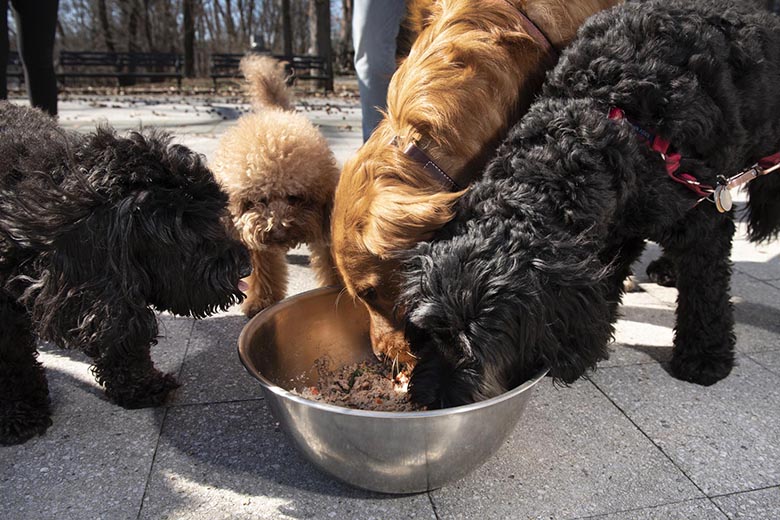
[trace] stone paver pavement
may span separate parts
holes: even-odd
[[[780,519],[780,243],[750,245],[741,234],[734,246],[733,296],[737,323],[739,365],[729,378],[707,389],[673,379],[666,371],[674,325],[675,291],[645,282],[643,266],[659,252],[651,245],[636,270],[642,291],[626,295],[611,357],[590,376],[565,389],[544,381],[537,387],[526,413],[507,442],[491,460],[464,479],[433,492],[406,496],[383,495],[350,488],[317,471],[298,455],[268,411],[257,384],[246,374],[237,357],[236,340],[246,319],[235,309],[201,321],[160,315],[162,338],[152,354],[160,368],[177,374],[182,385],[165,408],[126,411],[107,402],[82,355],[45,346],[41,358],[48,371],[55,419],[48,433],[21,446],[0,448],[0,517],[10,519],[219,519],[223,518],[300,519],[406,519],[515,519],[530,518],[631,520],[636,519]],[[61,123],[67,127],[85,131],[104,120],[123,130],[160,125],[171,130],[178,140],[211,158],[221,134],[248,108],[238,100],[169,98],[74,98],[61,102]],[[360,114],[354,99],[302,99],[298,108],[320,125],[341,163],[360,146]],[[304,247],[290,253],[290,294],[315,287]]]

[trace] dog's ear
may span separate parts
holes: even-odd
[[[608,344],[612,337],[614,330],[611,317],[614,311],[606,296],[610,269],[602,265],[595,255],[577,258],[576,254],[567,256],[563,250],[560,258],[545,261],[537,258],[533,262],[539,281],[538,306],[545,311],[536,329],[539,333],[536,342],[539,357],[550,369],[550,376],[569,385],[595,366],[597,362],[608,357]]]
[[[39,256],[40,278],[31,282],[22,297],[32,308],[33,319],[41,337],[69,346],[85,348],[90,345],[112,343],[119,345],[133,343],[129,338],[142,338],[149,342],[157,333],[156,319],[147,307],[143,294],[149,291],[150,280],[136,264],[135,255],[128,252],[136,245],[137,235],[133,231],[132,202],[124,202],[118,206],[104,205],[93,209],[88,216],[67,224],[53,237],[51,247]]]
[[[431,22],[434,8],[439,6],[434,6],[432,0],[407,0],[404,17],[400,26],[398,35],[396,39],[396,57],[399,62],[407,57],[413,44],[420,34]]]
[[[331,232],[331,226],[332,216],[334,204],[334,199],[332,195],[331,197],[327,198],[322,206],[321,210],[321,214],[322,236],[325,237],[327,242],[330,242]]]
[[[440,229],[454,217],[454,205],[461,193],[447,193],[421,194],[419,189],[395,182],[377,189],[374,198],[362,227],[364,244],[371,253],[380,257],[386,257],[411,248],[419,242],[431,239],[436,231]]]

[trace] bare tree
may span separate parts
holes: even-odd
[[[321,82],[323,87],[327,90],[332,91],[333,87],[331,44],[330,31],[331,27],[330,16],[330,0],[310,0],[310,8],[311,40],[310,53],[325,59],[328,79]]]
[[[354,9],[354,0],[341,0],[342,14],[339,33],[339,40],[337,44],[334,61],[341,70],[352,70],[354,66],[353,62],[354,58],[354,51],[352,39],[352,20]]]
[[[183,0],[183,28],[184,40],[183,44],[184,50],[184,75],[187,77],[194,77],[195,73],[195,67],[194,63],[195,59],[194,47],[195,35],[195,31],[193,11],[193,0]]]
[[[282,12],[283,54],[290,57],[293,53],[292,19],[290,5],[290,0],[281,0]]]
[[[106,0],[98,0],[98,8],[100,23],[106,48],[110,52],[115,52],[115,46],[106,8]]]

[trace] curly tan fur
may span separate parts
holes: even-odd
[[[370,139],[343,168],[336,194],[332,219],[333,255],[348,292],[366,301],[371,317],[371,336],[375,352],[410,360],[395,306],[398,294],[396,254],[432,237],[453,215],[453,205],[463,193],[442,193],[437,183],[417,164],[401,152],[414,139],[421,136],[430,142],[425,151],[446,171],[461,178],[475,177],[507,129],[526,110],[543,79],[545,70],[552,65],[539,42],[529,35],[519,20],[518,9],[526,13],[558,49],[564,48],[574,37],[579,26],[590,15],[616,4],[619,0],[439,0],[428,5],[422,0],[410,10],[411,24],[421,30],[408,55],[390,81],[387,114]]]
[[[324,137],[307,118],[288,109],[290,96],[285,86],[283,69],[275,60],[265,57],[252,57],[242,59],[241,68],[248,80],[248,88],[255,111],[239,119],[236,126],[226,133],[220,142],[213,166],[217,179],[229,195],[229,208],[242,242],[250,249],[253,267],[252,275],[246,280],[249,287],[242,309],[249,317],[283,298],[287,288],[286,251],[300,243],[307,243],[311,252],[311,262],[320,283],[326,286],[337,283],[336,272],[330,255],[329,238],[329,216],[338,175],[336,161]]]
[[[239,69],[246,79],[245,88],[255,109],[260,110],[268,108],[280,108],[286,110],[292,110],[290,95],[286,82],[286,75],[283,62],[265,56],[253,55],[248,55],[241,59]]]

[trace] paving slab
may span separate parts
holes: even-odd
[[[135,519],[138,513],[158,440],[164,409],[127,411],[115,407],[110,413],[85,413],[54,417],[54,424],[44,436],[35,438],[20,446],[0,449],[0,508],[2,518],[10,520],[71,519]]]
[[[436,519],[428,494],[393,496],[361,491],[340,483],[318,471],[297,453],[268,411],[263,400],[198,406],[178,406],[170,409],[161,435],[139,519],[286,519],[317,518],[326,519],[409,518]]]
[[[639,428],[708,496],[751,490],[780,484],[780,417],[777,413],[777,404],[780,397],[780,377],[742,354],[730,376],[710,387],[703,387],[672,378],[661,365],[646,364],[597,370],[592,376],[594,382],[635,425]]]
[[[617,409],[589,381],[581,380],[569,388],[556,387],[548,378],[539,384],[519,425],[495,457],[464,479],[431,493],[439,518],[574,518],[657,505],[704,497],[700,490]]]
[[[224,313],[206,320],[200,320],[194,324],[193,334],[179,379],[182,385],[177,391],[172,402],[176,405],[239,400],[260,397],[260,387],[247,373],[238,360],[237,349],[238,338],[243,327],[249,320],[236,309],[235,313]]]
[[[661,301],[644,290],[625,294],[619,312],[620,317],[616,323],[614,341],[610,346],[610,358],[599,365],[605,367],[630,365],[640,363],[653,363],[670,360],[673,343],[675,318],[674,305]]]
[[[777,375],[780,376],[780,351],[776,351],[762,352],[747,354],[749,358],[768,370]]]
[[[117,409],[116,405],[110,402],[90,371],[91,361],[86,355],[79,351],[71,351],[47,344],[42,344],[40,350],[39,359],[43,364],[48,380],[53,415],[57,416],[83,412],[108,413]],[[191,331],[195,321],[189,318],[175,317],[168,313],[158,314],[158,323],[159,331],[158,344],[151,348],[151,355],[156,367],[163,372],[178,375],[182,367]]]
[[[665,505],[642,509],[636,509],[602,515],[583,517],[588,519],[599,520],[726,520],[729,518],[708,499],[699,499],[678,503]]]
[[[780,349],[780,290],[769,283],[740,272],[735,272],[732,277],[732,301],[734,306],[735,328],[737,339],[737,349],[741,352],[757,352]]]
[[[713,501],[727,514],[729,519],[738,520],[768,520],[780,518],[780,487],[773,487],[765,489],[728,495],[714,498]]]
[[[734,270],[751,276],[759,280],[778,282],[780,281],[780,241],[775,241],[767,243],[755,244],[745,241],[744,235],[738,235],[738,239],[734,241],[731,258],[734,264]]]

